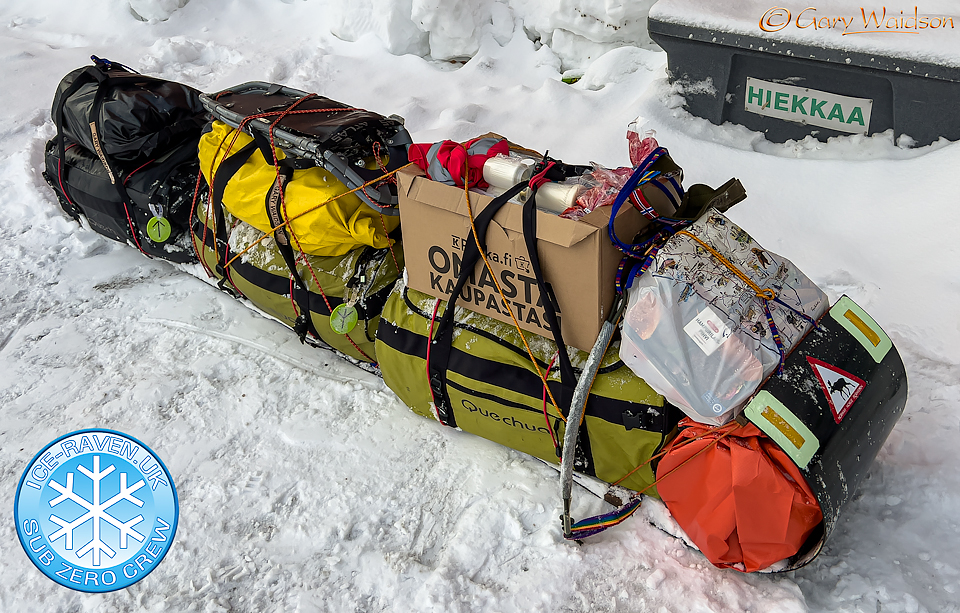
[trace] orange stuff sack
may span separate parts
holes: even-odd
[[[793,461],[770,439],[752,424],[741,426],[734,421],[718,429],[686,419],[680,422],[681,432],[671,444],[658,466],[658,492],[675,519],[711,563],[718,567],[750,572],[764,569],[797,553],[812,531],[824,518],[813,493]]]

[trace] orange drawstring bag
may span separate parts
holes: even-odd
[[[752,424],[741,426],[734,422],[718,429],[686,419],[680,422],[681,432],[671,444],[658,466],[658,493],[678,523],[711,563],[718,567],[750,572],[764,569],[797,553],[823,516],[815,497],[798,468],[779,446]]]

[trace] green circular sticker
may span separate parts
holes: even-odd
[[[154,243],[163,243],[167,241],[171,234],[171,224],[166,218],[153,216],[147,223],[147,235]]]
[[[330,326],[333,331],[339,334],[347,334],[355,327],[358,322],[358,313],[355,307],[344,304],[339,304],[332,312],[330,318]]]

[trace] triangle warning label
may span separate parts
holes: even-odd
[[[850,408],[864,389],[866,384],[862,379],[843,370],[817,359],[808,356],[807,360],[816,376],[831,408],[836,423],[840,424]]]

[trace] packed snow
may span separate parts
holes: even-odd
[[[167,463],[180,496],[180,523],[172,549],[154,573],[127,589],[99,596],[71,591],[44,578],[22,551],[11,516],[0,524],[0,611],[636,611],[935,612],[960,610],[960,519],[960,446],[960,260],[957,174],[960,146],[943,141],[921,149],[897,148],[892,134],[776,144],[739,126],[715,126],[689,115],[665,75],[665,55],[650,45],[643,26],[650,2],[539,0],[482,1],[364,0],[5,0],[0,10],[4,86],[0,94],[0,497],[11,511],[19,477],[36,452],[62,434],[95,426],[121,431],[144,441]],[[686,183],[719,184],[736,175],[750,195],[728,215],[767,248],[789,258],[834,299],[846,292],[886,329],[905,361],[911,389],[905,412],[820,557],[804,569],[783,574],[751,575],[713,568],[696,550],[650,523],[668,524],[663,507],[649,501],[626,523],[578,546],[561,538],[557,472],[533,458],[414,415],[376,377],[329,352],[300,345],[293,333],[212,287],[199,267],[181,269],[105,239],[65,218],[41,175],[44,142],[56,133],[48,111],[59,78],[88,62],[91,53],[210,92],[250,80],[275,81],[386,114],[400,114],[417,142],[462,139],[493,131],[568,162],[626,165],[625,128],[638,116],[685,170]],[[579,518],[609,507],[577,487],[573,514]],[[584,75],[574,86],[560,80],[573,72]]]

